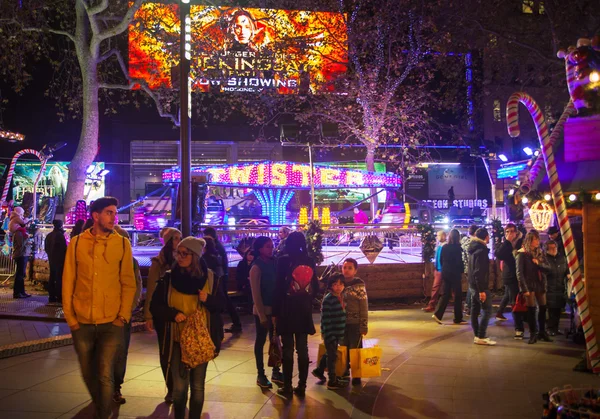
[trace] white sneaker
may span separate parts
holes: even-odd
[[[476,344],[490,346],[492,346],[496,345],[497,342],[492,340],[489,338],[485,338],[483,339],[478,339],[478,340],[474,342]]]
[[[478,337],[474,337],[473,343],[475,344],[479,344],[478,343],[480,339]]]
[[[438,317],[434,314],[433,313],[432,317],[436,323],[440,324],[441,325],[443,324],[441,319],[437,318]]]

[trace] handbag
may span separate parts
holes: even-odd
[[[206,321],[206,315],[199,307],[192,315],[187,318],[186,324],[180,336],[181,358],[182,363],[186,365],[187,368],[192,369],[199,365],[206,363],[212,360],[216,357],[216,348],[205,325]]]
[[[359,348],[350,350],[350,365],[353,378],[364,378],[377,377],[381,376],[381,368],[382,348],[376,346],[368,348]]]
[[[513,305],[512,310],[513,313],[518,313],[527,312],[528,310],[525,297],[522,293],[518,293],[518,294]]]
[[[337,347],[337,352],[335,368],[336,370],[335,372],[336,376],[343,376],[347,368],[347,357],[348,351],[346,346],[341,346],[341,345]],[[324,343],[320,343],[319,345],[317,359],[317,365],[323,356],[327,354],[326,348]]]
[[[279,336],[273,336],[270,341],[268,353],[268,367],[280,367],[282,364],[282,348],[281,341]]]

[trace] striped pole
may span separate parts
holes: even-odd
[[[7,197],[10,184],[13,176],[16,163],[19,157],[25,154],[30,154],[34,155],[39,158],[40,162],[43,162],[44,156],[39,152],[35,150],[31,149],[23,149],[15,154],[12,159],[7,178],[3,191],[2,198],[0,199],[0,203],[5,203]]]
[[[558,177],[552,144],[550,144],[548,130],[542,113],[539,107],[532,97],[527,94],[519,92],[512,95],[507,104],[507,118],[509,134],[513,137],[519,136],[518,115],[518,104],[521,103],[526,106],[534,120],[542,148],[542,153],[549,178],[550,187],[558,219],[561,234],[564,244],[569,269],[572,280],[572,286],[575,293],[579,313],[586,341],[587,353],[592,365],[593,373],[600,373],[600,367],[599,350],[589,310],[586,291],[582,277],[571,228],[567,213],[565,201],[561,185]]]
[[[544,159],[538,158],[520,180],[521,180],[520,190],[525,194],[529,193],[540,173],[544,168]],[[564,124],[569,117],[576,113],[575,107],[571,98],[563,113],[557,122],[550,136],[549,141],[553,147],[563,130]],[[576,70],[574,65],[567,59],[565,62],[565,69],[569,90],[570,92],[572,89],[572,84],[576,77]],[[518,120],[514,120],[509,122],[509,127],[511,122],[512,122],[517,137],[519,134]],[[514,110],[510,113],[514,118],[518,119],[518,115],[516,111],[518,107],[518,103],[513,103]]]

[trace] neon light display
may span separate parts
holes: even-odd
[[[258,92],[264,90],[272,90],[285,94],[305,91],[331,90],[331,82],[347,70],[347,35],[345,18],[341,13],[328,12],[209,6],[192,4],[190,11],[190,46],[192,90],[207,92]],[[135,15],[135,20],[129,28],[129,74],[134,79],[144,79],[152,89],[172,86],[172,74],[177,73],[178,55],[177,40],[180,26],[178,6],[174,4],[144,3]]]
[[[262,208],[262,216],[269,216],[269,220],[272,225],[280,225],[286,223],[286,211],[287,205],[294,195],[294,191],[290,190],[272,189],[267,190],[259,189],[253,192],[260,203]]]
[[[310,189],[310,166],[305,163],[265,161],[247,164],[197,167],[192,169],[192,173],[208,172],[212,174],[211,185],[244,187],[264,189]],[[399,188],[402,183],[401,176],[389,173],[377,173],[350,169],[314,166],[314,187],[318,189],[347,188],[367,188],[372,187]],[[178,168],[174,168],[163,171],[163,183],[174,183],[180,181],[180,173]]]
[[[497,178],[500,179],[513,178],[517,177],[520,171],[524,170],[527,166],[527,164],[516,164],[518,165],[514,165],[498,169],[497,174]]]

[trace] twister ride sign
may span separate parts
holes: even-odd
[[[192,169],[192,173],[211,173],[210,185],[240,187],[273,189],[310,189],[310,165],[301,163],[264,161],[262,162],[234,165],[196,167]],[[399,188],[402,183],[400,176],[389,173],[380,173],[357,170],[319,166],[314,166],[313,179],[315,189],[352,188],[369,188],[374,187]],[[174,168],[163,171],[163,182],[172,183],[180,181],[180,173],[178,168]]]

